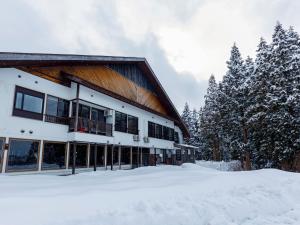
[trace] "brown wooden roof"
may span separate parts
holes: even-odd
[[[81,55],[59,54],[51,54],[29,53],[20,53],[4,52],[0,52],[0,68],[8,68],[6,67],[21,68],[56,67],[60,66],[64,67],[77,66],[75,67],[96,66],[105,65],[109,63],[136,64],[143,72],[148,78],[150,82],[154,85],[156,93],[160,100],[167,109],[168,113],[167,118],[173,120],[177,126],[179,126],[183,132],[184,136],[190,136],[187,129],[175,107],[173,104],[145,58],[133,57],[104,56],[90,55]],[[136,106],[165,117],[167,117],[161,114],[161,113],[146,107],[135,102],[128,101],[117,94],[111,93],[113,96],[112,97],[118,98],[124,101],[132,104]],[[91,83],[85,82],[85,85],[98,86]],[[84,80],[80,79],[77,79],[78,82]],[[99,87],[99,91],[101,91],[101,87]],[[70,79],[73,76],[69,76]]]

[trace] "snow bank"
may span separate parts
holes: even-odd
[[[221,161],[210,161],[198,160],[200,161],[196,161],[196,164],[201,166],[203,167],[210,168],[223,171],[240,171],[241,169],[241,164],[239,160],[227,162]]]
[[[0,175],[0,224],[7,225],[120,225],[130,225],[134,224],[145,225],[238,225],[269,225],[300,224],[300,174],[284,172],[272,169],[255,171],[239,172],[223,172],[185,163],[182,167],[170,166],[148,167],[125,171],[90,172],[71,176],[37,175],[16,176]]]

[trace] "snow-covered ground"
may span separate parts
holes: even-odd
[[[240,171],[241,169],[241,162],[237,160],[235,161],[226,162],[222,161],[210,161],[198,160],[200,161],[196,161],[196,164],[201,166],[203,167],[215,169],[223,171]]]
[[[74,176],[34,175],[11,176],[5,175],[0,175],[0,225],[94,225],[98,224],[109,225],[130,225],[134,224],[143,225],[232,225],[236,224],[253,225],[300,224],[300,174],[270,169],[245,172],[225,172],[202,167],[198,165],[186,164],[180,167],[172,166],[148,167],[125,171],[104,171],[84,173]]]

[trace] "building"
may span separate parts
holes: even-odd
[[[155,165],[158,163],[177,164],[194,161],[194,149],[182,145],[183,137],[189,135],[187,130],[174,106],[147,62],[145,58],[77,55],[14,53],[0,53],[0,100],[1,104],[0,113],[0,170],[3,174],[7,172],[50,171],[69,171],[95,169],[128,169],[143,166]]]

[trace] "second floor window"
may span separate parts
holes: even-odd
[[[127,114],[126,114],[116,111],[115,114],[115,131],[126,132],[127,132]]]
[[[138,118],[127,114],[116,111],[115,114],[115,131],[123,132],[133,134],[138,135]]]
[[[28,118],[42,120],[43,118],[44,97],[43,93],[38,92],[28,89],[22,87],[16,86],[15,97],[14,107],[13,111],[13,115]]]
[[[69,101],[59,98],[49,95],[48,94],[47,98],[46,115],[52,116],[59,117],[67,118],[69,114]]]

